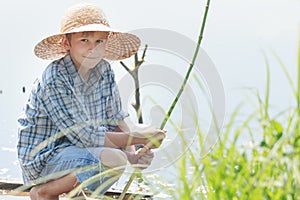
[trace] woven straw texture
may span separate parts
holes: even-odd
[[[110,32],[109,36],[106,43],[105,52],[104,58],[110,60],[119,60],[127,58],[131,56],[137,52],[141,42],[139,38],[135,34],[121,32],[111,28],[107,19],[103,11],[98,7],[94,5],[90,4],[82,4],[71,7],[67,10],[62,18],[61,25],[61,32],[48,37],[44,39],[37,44],[34,49],[35,55],[41,59],[52,60],[60,58],[64,56],[68,53],[66,49],[62,46],[62,41],[65,34],[70,33],[86,31],[105,31]]]

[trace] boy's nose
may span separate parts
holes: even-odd
[[[90,43],[89,48],[89,50],[91,50],[95,49],[98,45],[98,43]]]

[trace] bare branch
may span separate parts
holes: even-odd
[[[137,52],[134,56],[135,64],[134,68],[135,66],[135,68],[138,67],[138,54]]]
[[[121,65],[125,68],[125,70],[131,74],[131,70],[121,61],[120,60]]]
[[[142,56],[143,57],[141,58],[144,62],[144,59],[148,46],[146,43]]]

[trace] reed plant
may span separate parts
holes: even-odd
[[[177,164],[178,182],[172,190],[166,188],[171,199],[216,199],[220,200],[225,199],[278,199],[289,200],[300,199],[300,102],[300,40],[299,40],[297,76],[296,81],[293,81],[292,77],[278,56],[274,53],[275,58],[277,59],[289,83],[293,96],[295,100],[293,105],[276,115],[271,116],[270,95],[271,86],[270,81],[271,77],[270,72],[270,68],[267,56],[265,56],[266,76],[266,87],[264,95],[255,92],[253,96],[256,102],[253,112],[241,118],[239,114],[244,103],[239,104],[231,115],[227,122],[217,143],[211,152],[204,157],[200,153],[203,146],[203,135],[205,135],[199,126],[197,130],[198,142],[185,153]],[[245,144],[244,138],[250,138]],[[243,143],[239,142],[244,139]]]

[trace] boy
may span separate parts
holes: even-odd
[[[94,5],[85,4],[72,7],[66,11],[61,24],[61,33],[48,37],[37,44],[35,48],[36,56],[43,59],[55,59],[44,71],[41,77],[36,79],[28,101],[21,116],[18,120],[19,126],[18,155],[25,184],[36,184],[30,191],[30,197],[34,200],[56,200],[60,194],[69,192],[84,181],[108,169],[116,169],[103,176],[87,186],[89,190],[93,191],[102,186],[100,193],[104,193],[121,175],[128,161],[133,164],[137,164],[144,168],[150,165],[153,158],[153,154],[150,149],[158,147],[149,142],[155,140],[161,143],[165,136],[165,131],[157,129],[150,129],[146,131],[130,133],[129,129],[123,119],[128,115],[122,111],[120,98],[113,72],[108,62],[103,59],[118,60],[129,57],[137,52],[140,44],[139,38],[132,34],[119,32],[110,28],[109,24],[102,11]],[[133,147],[138,144],[145,145],[145,149],[136,151]]]

